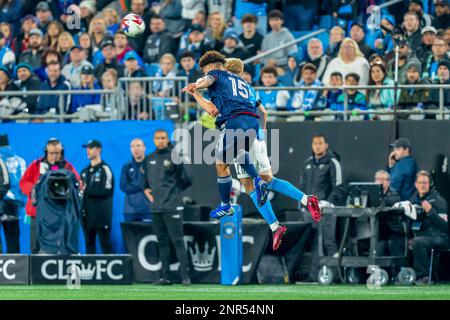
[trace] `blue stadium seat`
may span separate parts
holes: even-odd
[[[333,16],[329,15],[321,15],[319,19],[319,29],[322,28],[326,29],[330,29],[332,28],[334,24],[334,20]]]
[[[154,76],[155,76],[159,69],[159,64],[155,63],[151,63],[151,64],[146,63],[145,66],[145,70],[147,75],[151,77]]]

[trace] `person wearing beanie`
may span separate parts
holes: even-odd
[[[415,49],[416,55],[420,61],[425,61],[428,56],[432,53],[432,46],[434,41],[437,36],[437,31],[434,27],[430,26],[425,26],[421,31],[421,45],[417,48]]]
[[[20,189],[19,183],[26,169],[26,165],[25,160],[17,155],[10,146],[8,136],[7,134],[0,134],[0,190],[0,219],[1,223],[0,227],[3,226],[7,250],[5,251],[9,254],[16,254],[20,253],[20,244],[19,237],[20,233],[19,228],[19,209],[25,206],[26,198]],[[9,166],[5,166],[7,162]],[[2,247],[0,242],[0,248]]]
[[[381,20],[381,32],[378,37],[375,41],[375,50],[378,54],[383,55],[390,51],[394,49],[394,44],[392,39],[392,35],[387,30],[393,31],[396,25],[396,21],[394,16],[389,14],[383,14]]]
[[[235,58],[243,60],[247,59],[249,56],[247,50],[243,47],[238,35],[234,30],[230,29],[225,32],[223,37],[224,45],[222,49],[219,51],[227,58]]]
[[[438,63],[437,71],[437,75],[436,79],[431,83],[435,84],[450,84],[450,61],[444,60]],[[440,105],[439,103],[440,91],[439,89],[430,89],[430,92],[428,108],[433,109],[438,109]],[[450,106],[450,90],[444,90],[444,106]]]
[[[28,43],[28,49],[21,53],[19,59],[19,63],[26,63],[30,65],[34,69],[38,69],[41,65],[41,60],[43,52],[42,45],[44,36],[41,30],[37,28],[30,30],[29,34]]]
[[[20,92],[32,91],[36,91],[40,90],[41,83],[37,76],[33,73],[33,69],[30,64],[24,63],[19,63],[16,68],[17,78],[14,82]],[[37,95],[29,95],[23,94],[22,98],[26,105],[27,112],[31,114],[35,113],[38,97]]]
[[[24,109],[25,105],[21,98],[17,96],[2,96],[0,99],[0,115],[13,115],[18,113]],[[4,66],[0,66],[0,91],[18,91],[17,86],[13,83],[11,74],[9,70]]]
[[[397,108],[400,110],[410,110],[416,108],[424,109],[428,102],[429,93],[427,89],[419,88],[402,88],[401,90]],[[405,85],[416,85],[427,84],[428,82],[421,79],[421,64],[413,61],[406,64],[406,80]],[[407,119],[409,115],[399,114],[398,119]]]

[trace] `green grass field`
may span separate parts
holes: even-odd
[[[106,286],[82,285],[80,289],[67,289],[64,285],[7,286],[0,286],[0,299],[9,300],[38,300],[42,299],[57,300],[113,300],[118,299],[141,300],[339,300],[410,300],[421,299],[428,300],[450,300],[450,285],[437,285],[420,287],[416,286],[405,287],[401,286],[385,286],[379,289],[369,289],[364,285],[334,285],[330,286],[310,285],[247,285],[231,287],[225,287],[218,285],[193,285],[189,287],[184,287],[180,285],[174,285],[166,287],[159,287],[148,284],[137,284],[126,286]]]

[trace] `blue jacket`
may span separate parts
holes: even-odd
[[[100,104],[101,96],[100,94],[74,94],[73,96],[72,94],[72,99],[69,111],[69,113],[75,113],[79,107],[80,108],[81,108],[87,105],[96,104]],[[94,82],[94,86],[92,90],[93,90],[101,89],[100,85]],[[82,88],[84,87],[75,89],[76,90],[91,90],[90,88]]]
[[[408,200],[411,197],[415,190],[415,180],[418,169],[416,162],[412,156],[406,156],[396,162],[394,166],[390,169],[391,181],[390,186],[392,190],[397,191],[400,195],[402,201]]]
[[[8,192],[4,198],[0,201],[0,214],[10,214],[14,215],[18,212],[13,212],[6,208],[11,208],[11,206],[6,206],[1,203],[6,202],[13,205],[15,208],[24,207],[27,199],[20,189],[19,183],[22,177],[26,170],[26,164],[24,159],[16,155],[9,146],[0,147],[0,157],[5,164],[9,174],[9,180],[10,188]]]
[[[124,214],[136,214],[149,213],[151,207],[150,203],[145,195],[143,191],[144,187],[144,161],[138,164],[134,159],[126,164],[122,167],[120,182],[120,187],[121,191],[125,193],[124,210]]]
[[[59,101],[60,95],[42,95],[38,97],[38,102],[36,108],[36,114],[43,114],[47,112],[52,108],[56,108],[56,112],[59,113]],[[44,91],[65,90],[70,90],[70,83],[66,80],[64,76],[61,75],[56,84],[53,88],[49,80],[46,80],[41,86],[40,90]],[[70,104],[70,95],[64,95],[64,112],[68,111]]]

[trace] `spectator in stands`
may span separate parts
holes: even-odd
[[[392,39],[392,35],[386,31],[386,29],[392,32],[394,29],[396,24],[395,17],[392,15],[387,14],[383,14],[381,21],[382,30],[379,34],[379,38],[376,39],[374,43],[375,47],[375,50],[378,54],[383,55],[390,51],[394,49],[394,44]]]
[[[57,49],[60,53],[60,54],[63,58],[63,65],[67,64],[70,60],[70,52],[71,48],[75,45],[75,43],[70,33],[66,32],[62,32],[58,39],[58,44]]]
[[[251,14],[245,14],[241,19],[242,29],[243,27],[243,33],[239,37],[248,53],[249,57],[256,56],[261,49],[262,42],[264,37],[256,31],[256,29],[258,18]]]
[[[41,83],[39,79],[32,73],[33,68],[29,65],[25,63],[19,63],[17,66],[17,79],[18,79],[15,83],[17,86],[19,91],[23,92],[30,91],[37,91],[40,89]],[[35,112],[37,103],[38,95],[27,95],[25,94],[22,98],[26,105],[29,114],[34,114]]]
[[[427,285],[430,279],[428,278],[429,270],[429,254],[431,249],[448,249],[449,245],[448,222],[448,209],[446,201],[432,185],[432,179],[430,174],[426,170],[422,170],[417,173],[415,180],[415,188],[414,192],[409,199],[411,203],[421,206],[424,212],[424,220],[420,222],[418,221],[412,222],[412,226],[414,237],[408,243],[408,247],[412,250],[414,261],[414,268],[417,278],[416,285]]]
[[[184,52],[188,51],[193,52],[195,56],[195,60],[198,61],[203,54],[212,49],[211,45],[207,39],[206,40],[204,29],[201,25],[197,24],[193,24],[188,31],[188,35],[185,39],[181,39],[180,46],[177,55],[178,58],[180,58]]]
[[[336,89],[328,90],[323,91],[323,96],[326,97],[326,108],[331,110],[332,111],[337,111],[341,109],[338,106],[338,98],[342,93],[342,89],[339,88],[344,85],[343,84],[343,79],[342,74],[338,72],[335,72],[330,75],[329,85],[335,87],[336,87]]]
[[[123,95],[111,94],[103,94],[101,97],[101,104],[105,112],[109,112],[115,119],[122,119],[126,109],[127,103]],[[101,77],[101,83],[104,90],[117,90],[118,84],[118,75],[116,70],[112,69],[108,69]]]
[[[389,156],[388,160],[389,172],[391,176],[391,188],[399,193],[402,201],[408,200],[412,195],[414,191],[414,182],[418,168],[415,160],[411,155],[411,142],[406,138],[400,138],[390,145],[393,149]]]
[[[41,48],[43,40],[43,32],[39,29],[33,29],[29,32],[28,45],[28,49],[24,51],[20,54],[19,61],[21,63],[26,63],[32,66],[33,69],[38,69],[41,64],[41,58],[43,53],[43,49]]]
[[[81,1],[79,6],[80,8],[80,29],[76,31],[80,31],[84,33],[84,32],[88,32],[89,28],[90,22],[95,15],[97,11],[95,5],[92,1],[86,0],[88,1]]]
[[[365,95],[360,91],[352,89],[348,89],[347,92],[347,110],[350,111],[357,109],[358,110],[367,110],[367,104]],[[360,76],[356,73],[348,73],[345,77],[345,86],[349,87],[356,86],[360,85]],[[345,93],[341,93],[337,98],[336,111],[345,111]],[[368,119],[368,115],[363,118]],[[342,119],[342,116],[337,118]]]
[[[449,46],[450,48],[450,26],[448,28],[447,26],[447,30],[446,28],[444,34],[444,39]]]
[[[224,40],[224,45],[223,47],[220,51],[225,57],[230,58],[235,58],[239,59],[244,60],[249,57],[247,52],[245,48],[243,48],[238,35],[234,30],[230,29],[224,33],[223,42]]]
[[[214,0],[207,0],[206,3],[207,1],[208,12],[217,12],[221,13],[224,17],[226,21],[230,21],[232,16],[233,10],[233,0],[216,1]],[[203,11],[196,11],[199,12],[205,12]],[[241,22],[242,24],[242,19]]]
[[[40,250],[39,242],[37,238],[36,213],[37,215],[36,208],[32,203],[32,193],[34,188],[41,176],[52,170],[65,169],[74,173],[78,181],[81,182],[78,174],[73,165],[64,158],[63,147],[62,143],[57,138],[51,138],[47,143],[44,150],[44,156],[33,161],[27,168],[20,182],[20,190],[27,196],[26,213],[26,222],[30,224],[30,250],[32,254],[38,254]]]
[[[38,21],[38,26],[40,30],[44,33],[46,33],[50,22],[53,21],[53,15],[49,5],[46,1],[42,1],[37,4],[36,9],[36,15],[35,15]]]
[[[450,84],[450,62],[446,60],[442,60],[438,65],[437,74],[437,79],[433,80],[433,84]],[[429,102],[428,107],[433,109],[439,108],[440,104],[439,105],[440,89],[429,89]],[[450,106],[450,90],[444,88],[444,99],[443,103],[444,107],[449,108]]]
[[[340,48],[338,57],[332,59],[328,65],[323,78],[324,84],[328,86],[331,73],[335,72],[339,72],[343,75],[344,79],[348,73],[356,73],[360,76],[359,85],[367,85],[369,78],[369,66],[368,62],[363,55],[359,49],[358,45],[353,39],[347,38],[343,40]]]
[[[87,60],[92,63],[93,61],[93,53],[92,40],[91,36],[87,33],[85,32],[81,32],[78,38],[78,40],[79,44],[85,53],[86,57]]]
[[[101,96],[100,94],[73,94],[70,108],[68,113],[74,113],[78,111],[84,107],[88,105],[96,105],[100,104]],[[93,74],[93,66],[86,65],[81,68],[80,83],[79,87],[76,87],[75,90],[98,90],[102,88],[97,82]]]
[[[409,44],[411,48],[417,48],[420,46],[421,42],[420,19],[418,15],[415,11],[408,11],[404,16],[404,20],[403,24],[405,39]]]
[[[300,70],[297,57],[295,54],[292,54],[288,56],[288,64],[287,68],[284,73],[279,79],[282,84],[286,86],[292,86],[294,85],[294,81],[300,72]],[[300,81],[296,81],[297,83]]]
[[[122,30],[118,30],[114,35],[114,44],[116,49],[117,55],[117,59],[119,63],[120,64],[124,64],[125,58],[124,60],[125,56],[128,52],[133,52],[134,54],[135,59],[137,60],[140,67],[144,68],[145,66],[143,61],[139,56],[135,50],[128,44],[128,37]]]
[[[0,65],[6,66],[11,69],[12,69],[16,61],[16,58],[14,53],[10,48],[6,46],[6,39],[3,34],[4,33],[0,32]]]
[[[105,39],[106,41],[107,35],[108,37],[108,32],[105,19],[103,17],[99,16],[95,16],[90,22],[89,27],[89,32],[88,32],[92,39],[92,45],[94,53],[98,50],[102,50],[102,44]]]
[[[128,91],[128,110],[126,116],[126,120],[150,120],[150,100],[146,97],[144,89],[141,82],[137,81],[129,82]]]
[[[2,185],[0,188],[3,189],[3,183],[7,183],[9,188],[6,193],[6,195],[2,192],[0,203],[0,220],[3,227],[6,245],[7,245],[7,254],[20,254],[20,231],[19,227],[20,221],[20,214],[26,202],[26,198],[20,189],[19,183],[26,169],[26,165],[25,160],[16,154],[9,144],[8,135],[2,134],[0,137],[0,166],[2,170],[2,174],[0,174]]]
[[[47,31],[44,38],[43,43],[43,47],[50,47],[56,49],[58,48],[58,44],[59,36],[64,32],[64,28],[60,22],[56,20],[53,20],[48,23]]]
[[[165,77],[169,78],[176,77],[177,72],[175,67],[176,61],[175,57],[169,53],[162,56],[160,60],[160,68],[157,73],[155,77]],[[152,90],[155,92],[158,97],[170,97],[175,95],[175,84],[173,80],[163,80],[161,81],[157,81],[153,82],[153,86]]]
[[[69,109],[70,103],[70,95],[65,94],[63,95],[43,95],[39,96],[38,101],[36,108],[36,114],[44,114],[48,112],[62,113],[66,113]],[[61,73],[61,67],[60,63],[52,61],[47,66],[48,78],[45,82],[41,84],[41,90],[47,91],[51,91],[70,90],[71,87],[70,84]],[[60,99],[63,99],[62,103],[60,105]],[[62,110],[59,108],[62,107]]]
[[[433,26],[437,29],[444,29],[449,28],[450,24],[450,4],[448,0],[436,0],[434,1],[435,5],[435,17],[433,20]]]
[[[386,66],[386,62],[383,56],[380,55],[376,53],[375,53],[370,56],[368,62],[369,60],[369,65],[372,66],[374,64],[382,64]]]
[[[181,17],[185,20],[187,24],[191,24],[193,19],[194,18],[196,13],[200,11],[205,11],[205,2],[207,1],[201,0],[203,1],[195,0],[181,0],[182,10]]]
[[[208,18],[206,34],[206,38],[211,46],[213,50],[219,51],[223,47],[223,43],[222,39],[224,33],[227,28],[227,25],[223,15],[218,12],[213,12],[209,14]]]
[[[317,69],[317,78],[322,81],[323,80],[323,76],[328,65],[331,59],[325,53],[324,55],[323,45],[320,39],[316,38],[312,38],[308,41],[307,48],[307,56],[305,60],[301,63],[300,68],[303,64],[310,63],[314,64]],[[299,72],[294,80],[294,83],[299,82],[301,74]]]
[[[177,0],[167,1],[167,0],[162,2],[160,8],[159,13],[163,18],[165,22],[167,31],[172,34],[176,37],[179,37],[176,35],[183,31],[187,25],[187,21],[182,18],[182,7],[181,0]],[[195,19],[195,14],[194,17]]]
[[[327,55],[332,59],[337,57],[340,51],[340,47],[345,37],[345,31],[339,26],[335,26],[330,30],[329,45],[328,50],[327,48],[326,55]]]
[[[427,26],[422,29],[421,33],[422,37],[421,40],[422,42],[419,48],[418,47],[415,51],[417,58],[421,61],[425,61],[432,53],[432,45],[437,35],[437,31],[434,27],[430,26]]]
[[[96,66],[94,70],[94,74],[97,79],[101,78],[104,72],[108,69],[114,69],[117,71],[119,78],[123,77],[124,71],[124,66],[119,64],[116,57],[117,57],[116,51],[114,43],[111,39],[106,38],[102,45],[102,53],[104,58],[104,62]]]
[[[262,104],[266,109],[271,111],[282,110],[286,110],[290,96],[289,92],[285,90],[257,90],[257,97],[261,100]],[[280,85],[278,82],[278,73],[276,68],[272,67],[264,67],[261,71],[261,75],[260,79],[263,86],[268,87],[279,87]]]
[[[82,203],[82,215],[81,219],[85,237],[86,249],[86,254],[96,254],[96,245],[97,235],[101,248],[103,254],[113,254],[113,249],[111,239],[112,213],[113,206],[114,178],[112,171],[109,165],[101,159],[102,145],[100,141],[96,140],[89,140],[87,144],[82,146],[87,150],[87,156],[91,163],[81,172],[81,178],[84,184]]]
[[[137,53],[133,50],[128,52],[127,53],[124,58],[124,63],[125,67],[124,74],[125,77],[142,77],[146,76],[145,71],[139,66],[139,62]]]
[[[10,1],[12,0],[8,1],[2,1],[0,4],[0,21],[5,22],[7,22],[13,25],[15,29],[18,29],[23,12],[24,0],[16,0]]]
[[[364,27],[362,24],[358,23],[353,23],[350,30],[350,37],[354,40],[355,40],[358,45],[360,50],[364,55],[367,60],[375,51],[370,47],[370,46],[366,44],[365,39],[365,32]]]
[[[121,191],[125,193],[124,206],[124,220],[128,222],[151,222],[151,212],[150,208],[151,204],[145,195],[143,190],[144,176],[143,174],[144,170],[144,164],[146,147],[143,140],[136,138],[131,141],[130,147],[132,156],[132,160],[123,165],[121,173],[120,186]]]
[[[176,42],[172,37],[165,29],[165,23],[161,16],[156,16],[156,15],[151,18],[150,23],[150,27],[152,34],[147,39],[145,45],[143,58],[144,58],[145,63],[158,63],[162,56],[168,53],[175,54],[176,46]]]
[[[17,37],[14,35],[11,24],[6,22],[2,22],[1,24],[0,22],[0,30],[3,34],[5,39],[5,46],[10,48],[14,53],[17,57],[19,54],[19,50],[18,46]]]
[[[312,139],[312,156],[307,159],[303,164],[300,173],[300,183],[299,188],[307,194],[313,194],[317,195],[321,207],[333,205],[339,205],[344,201],[343,176],[342,166],[341,166],[338,155],[330,150],[326,136],[322,134],[315,134]],[[336,217],[332,215],[324,215],[321,222],[323,228],[325,256],[334,256],[338,251],[336,240]],[[311,250],[312,258],[309,273],[309,281],[317,281],[318,262],[318,235],[315,229],[313,229],[312,236],[313,242]],[[313,221],[308,213],[304,212],[304,217],[306,221]]]
[[[293,96],[291,105],[294,110],[308,111],[311,110],[318,109],[319,107],[317,103],[320,96],[321,96],[321,92],[316,90],[302,90],[296,92]],[[321,87],[322,85],[321,81],[317,79],[317,68],[312,63],[306,63],[301,69],[301,79],[297,86],[302,87]]]
[[[65,65],[62,70],[62,74],[70,83],[72,88],[76,88],[80,87],[80,79],[81,72],[83,67],[87,66],[93,69],[93,65],[88,61],[86,59],[85,51],[78,45],[76,45],[71,48],[70,53],[70,60],[71,62]]]
[[[56,62],[62,65],[62,59],[59,53],[56,49],[51,48],[47,48],[43,53],[41,59],[41,67],[37,69],[35,69],[35,73],[39,78],[42,82],[43,82],[48,79],[47,67],[49,63],[54,62]]]
[[[144,33],[138,36],[139,37],[130,38],[129,42],[131,47],[142,56],[144,53],[144,48],[146,39],[151,35],[150,26],[151,23],[150,20],[153,15],[153,12],[151,12],[151,8],[147,5],[147,0],[130,0],[130,12],[141,16],[145,24],[145,29]]]
[[[400,96],[397,108],[401,110],[404,109],[423,108],[428,104],[429,94],[428,90],[424,89],[412,88],[402,88],[400,92]],[[426,82],[421,80],[421,65],[413,62],[409,62],[407,66],[407,79],[404,85],[416,85],[425,84]],[[407,118],[406,116],[400,118]]]
[[[311,30],[315,19],[320,7],[320,2],[304,0],[286,0],[284,6],[284,15],[286,19],[285,27],[292,31],[304,31]]]
[[[19,113],[24,110],[26,106],[20,97],[21,96],[0,96],[0,115],[14,115]],[[0,92],[5,91],[18,91],[17,86],[13,82],[9,70],[4,66],[0,66]]]
[[[253,0],[235,0],[234,3],[235,7],[234,14],[236,16],[232,18],[235,29],[240,33],[241,20],[245,14],[251,14],[258,17],[257,28],[258,33],[264,36],[267,31],[267,9],[268,5],[267,1]]]
[[[204,11],[201,11],[197,12],[192,21],[192,25],[197,24],[201,25],[205,30],[207,26],[207,20],[206,22],[207,17],[205,12]],[[212,10],[211,12],[213,12]]]
[[[29,33],[30,31],[34,29],[38,29],[38,22],[37,18],[31,15],[26,15],[22,20],[22,26],[19,34],[18,35],[18,50],[15,54],[20,55],[20,52],[22,52],[28,49]]]
[[[186,76],[188,77],[188,81],[189,83],[193,83],[197,80],[203,76],[203,72],[196,66],[195,56],[194,53],[190,52],[191,51],[186,51],[181,55],[180,59],[180,63],[181,69],[178,73],[178,76],[182,76],[182,77]]]
[[[106,8],[103,10],[103,14],[105,18],[107,26],[108,32],[112,34],[116,34],[120,27],[120,18],[117,12],[117,11],[112,8]]]
[[[406,69],[408,62],[412,62],[420,64],[421,63],[417,58],[411,48],[409,43],[403,40],[399,40],[399,45],[398,70],[398,80],[399,84],[404,84],[406,81],[406,74],[407,70]],[[395,55],[394,50],[386,55],[386,65],[387,73],[390,78],[395,79]]]
[[[373,109],[392,109],[398,100],[395,96],[395,91],[392,89],[370,89],[367,93],[367,102],[368,108]],[[371,65],[369,72],[370,77],[369,80],[369,85],[378,87],[379,86],[394,86],[394,80],[388,77],[387,74],[386,67],[382,64],[375,63]],[[397,98],[400,93],[401,92],[397,91]]]
[[[294,38],[290,31],[287,28],[283,27],[284,19],[283,13],[278,10],[272,10],[269,14],[269,24],[272,30],[273,31],[264,36],[262,44],[261,49],[264,52],[277,47],[290,41],[294,40]],[[297,46],[294,44],[282,50],[277,51],[262,59],[265,66],[280,67],[284,69],[287,67],[287,58],[288,54],[296,53],[298,50]]]
[[[392,214],[388,211],[386,215],[381,215],[379,221],[379,242],[377,245],[377,256],[403,256],[405,253],[405,242],[406,232],[401,225],[402,216],[396,214]],[[378,170],[375,175],[375,182],[382,185],[381,207],[387,208],[392,206],[396,203],[401,201],[399,194],[390,188],[390,176],[388,172],[384,170]]]
[[[438,66],[439,63],[444,60],[449,61],[447,54],[449,49],[448,45],[442,37],[436,37],[432,45],[432,54],[429,55],[423,63],[423,70],[422,77],[425,79],[430,79],[428,80],[433,81],[436,79]]]
[[[420,22],[420,27],[423,28],[427,26],[431,26],[433,22],[433,17],[427,13],[424,12],[423,5],[423,1],[421,0],[410,0],[408,7],[408,10],[411,11],[415,12],[418,14]]]

